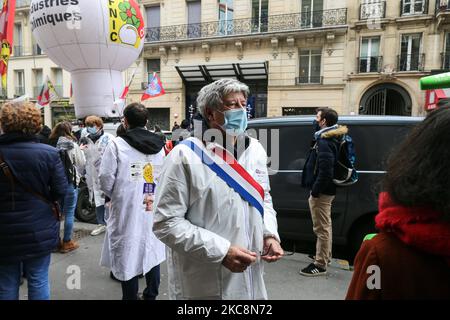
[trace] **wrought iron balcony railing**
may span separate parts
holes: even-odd
[[[25,49],[23,46],[13,46],[13,48],[12,55],[16,57],[19,57],[24,56],[25,52],[24,53]]]
[[[386,12],[386,2],[384,1],[378,1],[380,2],[372,3],[361,3],[360,8],[360,20],[374,19],[378,19],[385,18]]]
[[[450,10],[450,5],[449,1],[436,0],[436,16],[438,13],[447,12],[447,14]]]
[[[375,56],[373,57],[361,57],[357,58],[358,64],[358,72],[361,73],[377,72],[380,73],[382,68],[383,57],[381,56]]]
[[[15,89],[15,96],[18,97],[25,95],[25,87],[23,86],[16,86]]]
[[[296,85],[311,84],[322,84],[323,82],[323,77],[321,76],[302,76],[296,78]]]
[[[195,24],[190,24],[167,26],[152,28],[147,28],[145,41],[149,43],[163,41],[172,41],[194,39],[200,39],[227,36],[241,36],[269,32],[281,32],[303,30],[325,27],[342,26],[346,25],[347,21],[347,8],[337,9],[309,12],[269,16],[262,19],[238,19],[222,21],[207,22]]]
[[[425,58],[425,54],[420,54],[416,53],[418,54],[404,54],[398,55],[398,71],[423,71],[424,69]]]
[[[413,1],[406,2],[405,0],[401,0],[400,3],[400,16],[416,15],[421,14],[428,14],[428,0],[415,0],[412,4],[411,2]]]
[[[16,8],[19,8],[30,7],[31,1],[32,0],[16,0]]]
[[[441,53],[441,69],[450,69],[450,52]]]

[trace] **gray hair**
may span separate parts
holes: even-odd
[[[197,98],[197,107],[200,113],[204,118],[206,106],[207,107],[212,110],[219,110],[223,105],[223,100],[228,94],[233,93],[239,92],[243,93],[246,99],[249,95],[250,91],[247,85],[235,79],[228,78],[226,79],[221,79],[203,87],[200,91]]]

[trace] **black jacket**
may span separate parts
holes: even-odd
[[[15,184],[14,191],[2,170],[0,171],[0,263],[16,262],[48,254],[57,246],[59,239],[59,223],[55,217],[49,204],[22,189],[19,185]],[[24,135],[20,133],[9,133],[0,136],[0,151],[16,178],[33,190],[44,195],[47,199],[56,200],[61,199],[65,194],[67,186],[67,179],[57,149],[47,145],[39,143],[36,137]]]
[[[336,186],[333,182],[335,161],[339,144],[339,140],[343,135],[347,134],[348,130],[346,126],[340,126],[336,129],[324,132],[317,140],[314,144],[309,153],[303,169],[302,180],[302,186],[306,188],[310,188],[312,197],[319,197],[320,194],[331,195],[336,195]]]

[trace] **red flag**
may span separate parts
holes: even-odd
[[[137,66],[134,70],[132,75],[127,85],[124,89],[119,99],[124,100],[125,100],[128,94],[129,90],[129,89],[134,78],[138,69],[138,67]]]
[[[148,100],[146,99],[157,97],[165,94],[165,91],[159,78],[157,74],[153,72],[153,76],[149,82],[148,87],[144,93],[141,98],[141,101]]]
[[[0,73],[2,80],[0,84],[2,88],[6,89],[7,83],[7,69],[10,56],[12,52],[13,40],[13,36],[16,0],[4,0],[3,5],[0,9],[0,41],[1,45],[0,60]]]

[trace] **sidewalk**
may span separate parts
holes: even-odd
[[[100,256],[103,244],[103,235],[94,237],[89,235],[96,225],[76,222],[74,227],[75,237],[80,236],[79,242],[80,248],[72,253],[64,254],[57,253],[53,254],[50,269],[51,299],[56,300],[121,300],[121,288],[120,283],[111,279],[109,275],[109,270],[99,266]],[[353,272],[342,269],[347,267],[343,262],[335,260],[329,268],[329,273],[326,277],[308,278],[298,274],[299,269],[310,263],[308,256],[301,254],[297,254],[285,258],[276,263],[265,264],[265,277],[268,294],[270,299],[279,300],[306,300],[315,299],[319,300],[328,299],[344,299],[350,281]],[[167,269],[164,262],[161,269],[161,280],[159,300],[167,300]],[[81,273],[80,289],[69,289],[66,282],[73,283],[71,276],[78,266]],[[20,299],[27,299],[26,293],[26,280],[20,291]],[[140,278],[140,293],[145,288],[145,280]]]

